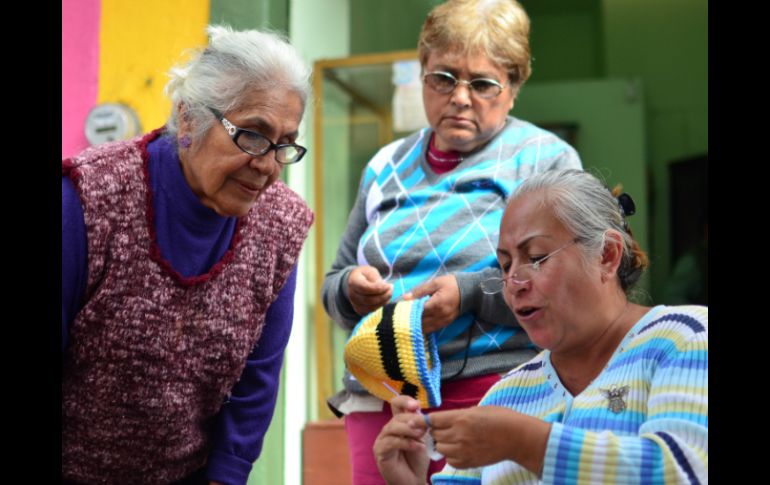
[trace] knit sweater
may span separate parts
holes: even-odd
[[[88,234],[88,284],[85,303],[71,327],[71,344],[65,356],[63,391],[63,474],[78,481],[108,483],[163,483],[183,477],[204,464],[213,442],[218,439],[216,416],[222,404],[230,400],[236,381],[255,378],[242,373],[247,357],[261,337],[267,311],[292,271],[312,218],[304,203],[279,182],[266,191],[248,215],[238,220],[225,256],[204,274],[187,277],[175,271],[158,246],[151,203],[153,195],[161,195],[148,179],[149,155],[144,146],[157,136],[156,132],[144,138],[93,149],[64,164],[65,172],[75,181],[80,195]],[[260,394],[274,402],[274,388]],[[283,351],[284,342],[279,349],[267,349],[265,356]],[[238,400],[252,400],[254,396],[237,396]]]
[[[490,390],[480,404],[507,407],[552,423],[544,459],[542,479],[510,460],[477,469],[456,470],[449,466],[431,478],[434,485],[469,484],[652,484],[708,483],[708,308],[698,306],[658,307],[652,309],[633,326],[616,350],[602,373],[579,395],[573,397],[561,383],[552,365],[549,351],[544,351],[531,361],[512,371]]]
[[[503,129],[481,148],[465,155],[463,160],[451,173],[435,174],[426,162],[425,155],[433,130],[428,128],[383,147],[368,164],[362,176],[358,194],[332,267],[325,277],[322,292],[324,306],[334,321],[350,331],[360,320],[347,298],[347,281],[350,273],[357,265],[370,265],[378,269],[383,278],[394,285],[392,301],[424,282],[444,274],[455,274],[460,288],[460,317],[436,334],[442,366],[442,379],[455,375],[463,366],[467,352],[468,358],[461,377],[470,377],[507,370],[533,357],[536,353],[523,330],[519,327],[500,295],[484,295],[479,286],[482,279],[499,275],[496,252],[500,221],[508,199],[517,186],[530,175],[550,169],[581,168],[580,160],[574,149],[549,132],[509,116]],[[346,389],[357,390],[355,384],[346,380]],[[471,345],[467,346],[470,331]]]

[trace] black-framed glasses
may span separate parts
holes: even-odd
[[[579,239],[574,239],[532,263],[522,264],[511,274],[502,278],[498,277],[494,277],[483,280],[480,284],[482,291],[486,294],[495,294],[501,291],[506,286],[508,279],[517,284],[523,285],[532,280],[535,275],[539,272],[543,263],[557,253],[571,245],[577,243]]]
[[[261,156],[275,149],[275,158],[278,163],[285,165],[292,164],[300,161],[308,150],[298,144],[275,144],[267,137],[259,133],[237,127],[224,117],[223,114],[212,108],[208,108],[220,121],[235,144],[243,151],[253,156]]]
[[[435,91],[441,94],[448,94],[454,91],[458,84],[465,84],[469,87],[470,91],[474,93],[479,97],[485,99],[491,99],[497,97],[507,85],[504,85],[493,79],[485,78],[477,78],[469,81],[457,79],[455,76],[448,72],[440,71],[433,71],[423,74],[423,82]]]

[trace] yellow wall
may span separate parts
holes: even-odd
[[[134,0],[130,2],[123,0],[103,0],[101,17],[98,102],[121,102],[134,109],[140,120],[142,133],[164,125],[170,113],[171,104],[162,91],[168,79],[166,74],[171,67],[182,59],[181,53],[193,47],[206,45],[205,28],[209,19],[210,0]]]

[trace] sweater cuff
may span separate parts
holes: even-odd
[[[571,427],[566,427],[560,422],[551,423],[551,429],[546,448],[541,479],[542,483],[560,483],[565,480],[574,480],[573,476],[579,468],[581,457],[581,450],[583,446],[585,437],[585,431]]]
[[[253,463],[234,455],[223,452],[219,450],[212,450],[209,456],[207,468],[207,475],[209,480],[218,482],[229,485],[245,485],[253,466]]]
[[[353,268],[342,271],[341,276],[341,297],[337,298],[338,307],[343,317],[347,319],[355,322],[354,325],[360,320],[361,316],[355,311],[350,302],[349,295],[348,278]]]
[[[470,273],[453,273],[457,281],[460,293],[460,315],[470,312],[476,314],[482,302],[483,294],[480,288],[480,283],[485,277],[483,272],[474,272]]]

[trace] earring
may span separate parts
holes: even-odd
[[[180,138],[179,143],[180,146],[185,149],[189,148],[191,144],[191,139],[189,135],[185,135]]]

